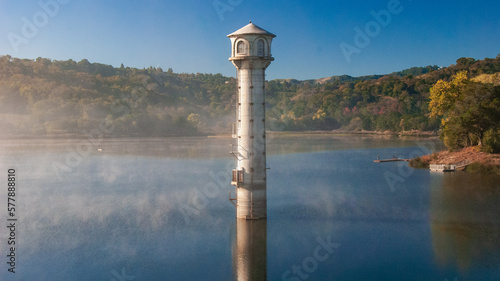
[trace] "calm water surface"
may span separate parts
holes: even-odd
[[[235,219],[235,207],[228,201],[230,171],[236,162],[228,152],[231,139],[209,138],[112,139],[90,145],[81,140],[0,140],[0,164],[4,186],[8,167],[15,167],[17,176],[16,275],[7,272],[7,231],[0,231],[1,253],[0,280],[265,280],[460,280],[500,280],[500,177],[472,175],[458,172],[446,174],[410,169],[405,162],[373,163],[375,158],[411,157],[442,149],[439,142],[428,140],[359,137],[361,136],[274,137],[268,140],[268,219],[263,221],[241,221]],[[0,218],[6,223],[6,187],[0,191]]]

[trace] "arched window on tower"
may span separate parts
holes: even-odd
[[[237,44],[237,54],[246,54],[246,45],[244,41],[239,41]]]
[[[260,57],[264,57],[265,53],[265,46],[264,48],[265,44],[264,41],[261,39],[257,41],[257,56]]]

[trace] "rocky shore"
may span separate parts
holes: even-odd
[[[493,174],[500,174],[500,154],[492,154],[480,151],[480,147],[468,147],[457,151],[442,151],[416,158],[411,160],[409,164],[411,167],[418,168],[428,168],[430,164],[447,164],[456,165],[457,167],[461,167],[468,172],[472,172]]]

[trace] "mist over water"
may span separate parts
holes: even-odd
[[[476,176],[462,173],[446,174],[432,174],[428,171],[405,168],[406,163],[372,163],[375,158],[407,157],[424,147],[442,149],[436,141],[412,139],[320,136],[316,137],[278,137],[268,140],[268,215],[265,234],[245,224],[237,224],[234,206],[228,201],[228,193],[234,189],[225,181],[235,163],[227,148],[232,139],[205,138],[109,139],[67,171],[60,171],[61,180],[54,174],[53,162],[65,164],[68,153],[76,149],[79,140],[4,140],[0,143],[2,172],[11,166],[16,167],[18,180],[18,254],[15,279],[8,273],[3,259],[0,274],[1,280],[111,280],[124,272],[138,280],[229,280],[265,274],[269,280],[415,280],[497,280],[500,276],[500,221],[497,217],[500,200],[499,176]],[[325,260],[313,260],[320,241],[330,241],[338,246],[331,253],[321,250],[321,254],[328,254]],[[2,254],[6,251],[6,232],[0,232]],[[305,279],[294,273],[293,265],[300,267]],[[248,264],[258,265],[253,273],[248,270]],[[6,198],[6,191],[2,189],[0,198]],[[5,209],[6,202],[2,200],[0,208]],[[267,261],[264,269],[260,257]],[[0,215],[6,222],[6,211]],[[261,242],[245,244],[253,239]]]

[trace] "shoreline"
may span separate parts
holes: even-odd
[[[429,169],[429,164],[444,164],[449,165],[464,166],[463,170],[467,172],[487,174],[496,174],[500,175],[500,153],[496,153],[492,154],[480,151],[480,147],[468,147],[455,151],[450,151],[444,150],[412,159],[409,163],[409,166],[415,168],[424,168]]]
[[[438,138],[438,132],[428,131],[407,131],[403,132],[381,131],[369,131],[363,130],[359,131],[337,130],[317,130],[313,131],[266,131],[266,133],[272,136],[326,136],[330,135],[341,136],[357,135],[361,136],[384,137],[410,137],[433,138]],[[131,135],[107,135],[102,136],[102,139],[148,138],[180,138],[187,137],[226,138],[231,138],[232,134],[214,134],[206,133],[205,134],[181,135],[145,136]],[[83,139],[88,137],[82,134],[75,134],[71,133],[69,134],[35,135],[11,135],[1,136],[0,140],[25,139]]]
[[[432,131],[418,131],[416,130],[400,132],[384,131],[370,131],[364,130],[356,131],[342,130],[332,130],[300,131],[268,131],[267,133],[275,135],[361,135],[384,136],[407,136],[418,137],[435,138],[439,137],[439,133]]]

